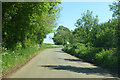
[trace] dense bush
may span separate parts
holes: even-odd
[[[112,48],[108,50],[109,49],[102,49],[102,51],[98,50],[100,49],[95,47],[89,46],[81,43],[77,43],[75,44],[73,46],[73,43],[70,47],[70,45],[66,45],[62,50],[71,54],[72,55],[73,55],[85,60],[86,61],[94,63],[101,66],[105,68],[107,68],[112,71],[117,71],[118,69],[118,59],[116,55],[118,55],[113,51],[116,51],[116,48]]]
[[[73,44],[70,46],[71,45],[66,45],[62,50],[69,53],[81,58],[85,58],[86,60],[86,57],[88,61],[92,60],[92,62],[95,58],[95,55],[99,50],[100,49],[90,46],[80,43],[75,43],[77,44]],[[86,48],[86,46],[87,46],[87,47]]]
[[[114,55],[116,54],[114,54],[112,49],[108,50],[103,49],[102,51],[96,54],[95,59],[97,61],[95,61],[97,64],[110,69],[112,70],[116,70],[117,72],[118,68],[118,60],[117,56]]]

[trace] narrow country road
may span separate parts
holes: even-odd
[[[24,66],[15,72],[10,75],[7,76],[7,78],[110,78],[114,77],[114,76],[103,69],[99,68],[98,67],[86,62],[84,62],[81,60],[62,51],[61,48],[56,48],[52,49],[47,49],[41,52],[29,62]]]

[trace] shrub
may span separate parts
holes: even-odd
[[[83,59],[89,62],[91,62],[97,64],[101,66],[109,69],[113,71],[113,70],[116,71],[117,71],[118,67],[118,59],[116,55],[116,49],[114,48],[108,49],[110,50],[104,49],[103,48],[100,52],[99,48],[93,47],[89,43],[85,45],[86,44],[79,43],[75,43],[77,44],[67,45],[63,48],[64,51],[69,53],[73,55]]]
[[[118,63],[117,64],[118,61],[117,56],[114,56],[112,49],[108,50],[103,49],[101,52],[97,53],[95,59],[96,59],[96,63],[99,65],[104,66],[102,67],[107,67],[109,69],[114,70],[112,69],[117,69]]]

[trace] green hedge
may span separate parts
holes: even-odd
[[[112,71],[117,71],[118,69],[118,59],[116,54],[118,53],[113,52],[117,49],[113,48],[109,49],[110,50],[106,49],[107,50],[104,49],[100,50],[99,48],[93,47],[88,44],[76,43],[77,44],[67,45],[62,49],[62,50],[72,55],[76,56],[85,60],[86,61],[91,62],[98,65],[108,69]]]

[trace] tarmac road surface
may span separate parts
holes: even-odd
[[[105,70],[86,62],[83,62],[82,60],[68,54],[62,51],[61,48],[54,48],[52,49],[48,49],[44,50],[41,52],[29,62],[21,68],[19,69],[15,72],[7,76],[6,78],[111,78],[116,77]]]

